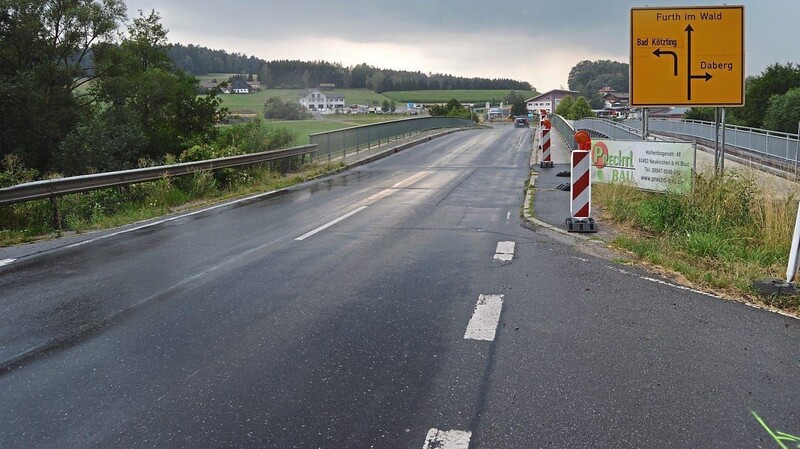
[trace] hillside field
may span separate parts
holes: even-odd
[[[498,104],[511,90],[430,90],[408,91],[390,91],[379,94],[373,91],[365,89],[336,89],[335,92],[345,95],[346,104],[372,105],[381,105],[384,100],[393,100],[399,106],[409,102],[418,103],[445,103],[454,98],[462,103],[471,103],[482,104],[488,102]],[[276,96],[285,102],[299,100],[302,89],[266,89],[255,93],[247,94],[221,94],[222,104],[232,112],[245,114],[250,113],[260,114],[267,98]],[[210,81],[214,79],[218,81],[226,80],[232,75],[221,73],[213,73],[199,76],[201,83]],[[539,94],[534,91],[517,91],[527,99]]]

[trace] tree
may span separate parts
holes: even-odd
[[[571,111],[574,104],[574,101],[571,95],[565,95],[560,102],[556,108],[556,114],[569,119],[571,116]]]
[[[265,63],[260,66],[258,76],[258,80],[262,85],[266,86],[270,86],[272,83],[272,77],[271,72],[268,65]]]
[[[800,67],[788,62],[785,66],[777,63],[767,67],[761,75],[748,79],[746,86],[746,102],[744,107],[733,109],[734,116],[744,122],[745,126],[758,127],[764,126],[765,115],[772,95],[783,95],[789,90],[800,86]]]
[[[684,113],[683,118],[691,120],[709,121],[713,122],[715,119],[715,108],[711,107],[692,107]]]
[[[524,103],[525,99],[523,95],[515,90],[511,90],[503,99],[503,101],[507,104],[511,104],[513,105],[515,103],[520,102]]]
[[[586,117],[590,117],[594,116],[591,110],[590,104],[586,98],[582,96],[578,96],[571,108],[570,119],[574,120],[578,120]]]
[[[511,105],[511,116],[526,116],[528,112],[524,96],[520,93],[512,89],[504,98],[504,102]]]
[[[382,104],[381,111],[382,109],[382,112],[386,113],[390,111],[391,106],[388,100],[386,99],[385,99]]]
[[[146,134],[134,115],[124,107],[103,109],[76,126],[67,136],[60,146],[59,167],[65,175],[75,175],[88,172],[101,172],[122,169],[135,168],[137,160],[143,149],[147,139]]]
[[[798,130],[798,123],[800,123],[800,88],[794,88],[781,95],[774,95],[770,98],[763,122],[763,126],[768,129],[790,133],[796,133]]]
[[[77,89],[92,80],[106,75],[91,65],[91,57],[98,44],[111,41],[116,30],[125,17],[125,6],[122,0],[105,0],[101,2],[90,0],[57,1],[53,0],[1,0],[0,5],[0,157],[14,152],[28,166],[44,171],[53,170],[57,157],[58,145],[84,114],[89,113],[87,107],[94,98],[79,93]]]
[[[570,90],[579,91],[583,95],[588,97],[597,92],[603,87],[607,86],[619,92],[627,92],[629,84],[629,68],[628,64],[615,61],[605,60],[591,61],[585,60],[580,62],[571,69],[568,78],[568,85]]]
[[[221,101],[213,92],[205,96],[196,96],[200,81],[177,68],[167,55],[167,30],[160,24],[160,16],[153,10],[147,16],[139,10],[139,15],[128,28],[128,36],[117,46],[106,46],[96,53],[97,66],[109,74],[91,87],[93,94],[110,108],[116,108],[126,111],[131,121],[137,121],[146,135],[141,155],[157,161],[167,154],[179,154],[188,141],[212,139],[216,133],[214,125],[224,119],[226,110],[220,108]]]
[[[298,103],[292,102],[283,102],[280,97],[271,97],[266,100],[264,110],[264,118],[269,119],[294,120],[300,120],[308,118],[310,115],[304,107]]]

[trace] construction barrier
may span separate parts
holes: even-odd
[[[542,160],[539,167],[546,168],[553,168],[553,162],[551,156],[551,141],[550,143],[551,122],[546,119],[542,121],[542,126],[540,127],[541,133],[540,144],[540,148],[542,151]]]
[[[579,149],[571,152],[570,201],[570,216],[565,221],[568,232],[596,232],[596,226],[591,214],[591,178],[590,174],[591,162],[590,150],[591,140],[588,134],[584,131],[578,131],[575,135],[575,139],[578,143]]]

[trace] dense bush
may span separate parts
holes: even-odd
[[[278,97],[271,97],[266,100],[264,108],[264,117],[267,119],[294,120],[303,120],[311,117],[311,115],[303,106],[298,103],[290,101],[284,102]]]

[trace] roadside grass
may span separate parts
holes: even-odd
[[[79,194],[67,195],[59,199],[59,209],[62,220],[62,231],[56,233],[52,227],[52,214],[49,200],[34,201],[7,206],[0,206],[0,246],[7,246],[60,236],[64,233],[79,233],[116,227],[230,199],[288,187],[341,168],[343,164],[315,163],[301,165],[296,161],[275,162],[271,168],[269,163],[236,171],[226,182],[221,182],[213,173],[203,172],[177,178],[163,178],[157,181],[137,184],[125,187],[103,189]]]
[[[695,179],[694,191],[686,195],[672,192],[662,194],[642,191],[620,184],[597,184],[593,186],[593,196],[602,209],[602,220],[612,222],[623,230],[612,244],[630,252],[643,262],[661,267],[684,278],[693,284],[732,296],[742,297],[796,313],[800,312],[800,297],[762,297],[750,285],[755,281],[769,277],[784,278],[790,248],[795,216],[797,209],[797,194],[777,195],[765,190],[752,175],[728,170],[723,177],[700,173]]]
[[[497,90],[429,90],[407,91],[387,91],[382,94],[398,103],[405,103],[409,102],[420,103],[445,103],[454,98],[462,103],[483,103],[490,102],[494,104],[498,103],[504,99],[509,93],[510,89],[501,89]],[[539,94],[533,91],[525,91],[519,90],[518,92],[527,99]]]

